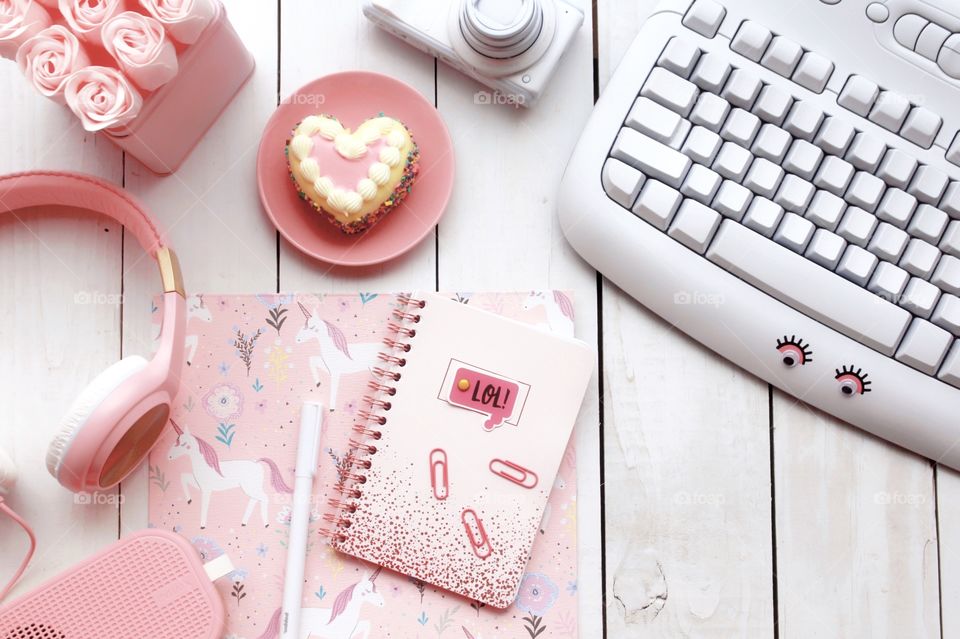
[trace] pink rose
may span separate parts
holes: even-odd
[[[179,42],[188,45],[197,41],[203,31],[216,14],[216,6],[213,0],[140,0],[140,4],[155,18],[163,24],[170,36]]]
[[[141,88],[152,91],[169,81],[177,74],[178,66],[176,53],[173,45],[167,38],[162,25],[159,21],[135,12],[124,12],[114,17],[105,24],[102,30],[103,45],[119,64],[121,69]]]
[[[32,0],[0,0],[0,56],[11,59],[15,58],[18,47],[51,24],[50,16],[44,7]]]
[[[89,57],[76,37],[63,26],[55,25],[45,29],[24,43],[17,52],[16,60],[25,76],[42,95],[63,102],[63,91],[67,80],[72,73],[89,65]]]
[[[92,132],[115,127],[128,123],[138,115],[142,105],[142,96],[118,70],[107,67],[90,66],[73,73],[67,81],[64,95],[68,106],[80,119],[86,131]]]
[[[59,8],[71,31],[84,40],[92,44],[101,45],[101,30],[104,24],[112,17],[124,11],[124,0],[59,0]]]

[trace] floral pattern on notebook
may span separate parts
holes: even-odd
[[[189,539],[206,561],[227,552],[236,570],[216,583],[228,611],[226,639],[272,639],[279,636],[279,618],[300,408],[303,400],[316,400],[333,409],[325,424],[321,460],[315,491],[303,602],[301,639],[443,639],[542,639],[577,636],[576,458],[572,443],[564,456],[515,605],[500,611],[336,552],[319,533],[323,514],[331,511],[325,499],[341,468],[373,363],[387,333],[388,316],[397,303],[395,295],[363,293],[353,295],[192,295],[187,301],[186,368],[169,429],[149,459],[149,525],[175,531]],[[566,292],[457,294],[457,301],[573,336],[573,306]]]

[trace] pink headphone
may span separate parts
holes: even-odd
[[[48,447],[47,468],[63,486],[75,492],[104,490],[116,485],[137,467],[160,437],[169,418],[171,406],[179,386],[184,351],[185,301],[181,274],[176,256],[165,244],[157,227],[143,208],[123,190],[100,179],[77,173],[39,171],[0,176],[0,215],[31,207],[63,207],[82,208],[111,217],[132,233],[142,247],[159,265],[164,294],[162,325],[158,350],[150,361],[137,355],[125,357],[102,372],[81,392],[63,418],[59,431]],[[11,489],[16,480],[16,472],[9,458],[0,449],[0,509],[29,529],[3,502],[2,496]]]

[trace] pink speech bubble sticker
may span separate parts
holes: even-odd
[[[485,431],[491,431],[501,425],[513,412],[519,393],[519,387],[517,383],[502,378],[465,367],[460,367],[454,376],[449,395],[449,403],[488,415],[488,419],[483,424]]]

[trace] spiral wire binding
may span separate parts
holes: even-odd
[[[362,494],[362,487],[367,481],[366,473],[373,465],[371,458],[377,451],[376,442],[382,438],[382,428],[388,421],[386,414],[393,405],[388,398],[396,395],[397,389],[395,385],[403,375],[397,370],[406,364],[406,355],[412,348],[410,341],[415,338],[417,332],[414,325],[421,321],[420,311],[426,307],[426,301],[402,294],[397,297],[398,306],[393,309],[388,327],[388,336],[383,339],[385,350],[378,354],[378,360],[383,364],[372,368],[372,379],[366,384],[371,393],[362,397],[364,408],[357,411],[358,418],[352,428],[354,435],[349,441],[351,451],[344,457],[343,468],[339,469],[339,480],[332,489],[339,494],[326,500],[335,512],[324,514],[323,519],[327,525],[320,528],[320,534],[329,538],[331,543],[342,542],[347,538],[346,531],[352,524],[350,517],[358,509],[357,500]]]

